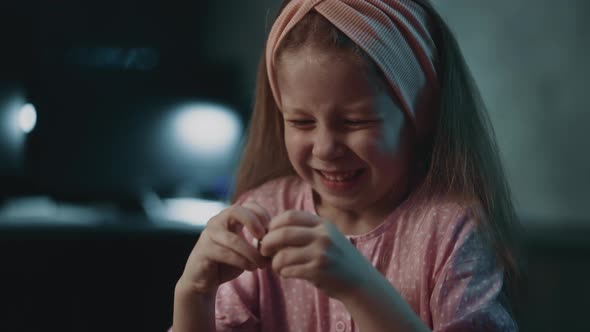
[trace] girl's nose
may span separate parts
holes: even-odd
[[[340,138],[333,132],[326,128],[317,128],[316,132],[313,135],[313,146],[312,155],[317,158],[321,160],[333,160],[343,156],[346,150],[346,146],[342,143]]]

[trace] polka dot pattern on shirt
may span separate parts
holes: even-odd
[[[491,251],[485,247],[477,234],[470,210],[478,206],[462,206],[458,202],[441,200],[429,206],[423,206],[417,211],[408,211],[404,205],[391,213],[381,225],[366,234],[347,236],[354,245],[393,286],[422,320],[434,331],[462,331],[465,327],[484,324],[491,331],[515,331],[517,326],[498,300],[503,281],[503,272],[495,264]],[[217,324],[219,331],[234,331],[238,328],[245,331],[358,331],[352,318],[342,303],[328,297],[305,280],[284,279],[266,269],[244,273],[236,279],[221,286],[216,300]],[[271,181],[243,195],[239,201],[255,201],[269,211],[273,216],[290,209],[301,210],[316,214],[311,187],[295,176],[291,176]]]

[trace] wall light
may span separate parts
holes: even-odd
[[[35,127],[37,119],[37,115],[35,107],[31,103],[27,103],[22,106],[18,112],[18,126],[20,130],[26,134],[30,133]]]
[[[234,152],[240,140],[242,129],[242,125],[235,111],[222,105],[210,103],[195,103],[181,107],[175,117],[174,126],[174,130],[179,143],[192,155],[203,161],[217,161],[221,159],[225,159],[228,155]]]

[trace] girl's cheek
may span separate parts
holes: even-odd
[[[381,134],[377,131],[371,131],[369,132],[361,132],[354,136],[349,139],[349,146],[355,151],[357,151],[357,153],[369,156],[376,154],[384,153],[385,151],[390,150],[389,145],[381,136]]]
[[[371,134],[371,135],[367,140],[367,146],[370,146],[372,150],[378,153],[386,154],[390,153],[394,153],[398,151],[400,146],[400,140],[399,133],[389,130],[378,130]]]
[[[307,144],[309,139],[309,135],[306,136],[306,135],[299,131],[291,130],[286,130],[285,133],[285,140],[287,148],[291,147],[294,148],[301,149]]]

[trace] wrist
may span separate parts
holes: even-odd
[[[357,322],[361,330],[374,331],[382,331],[384,326],[388,326],[387,331],[393,330],[400,331],[430,331],[429,329],[401,295],[388,280],[375,269],[373,269],[362,278],[355,287],[351,288],[340,300],[349,312]]]
[[[359,298],[363,298],[370,295],[369,294],[375,293],[374,287],[376,282],[378,282],[376,277],[375,279],[371,273],[363,273],[360,277],[356,279],[354,283],[338,296],[338,300],[345,305],[349,303],[353,304],[358,302]]]
[[[175,296],[184,297],[189,297],[193,298],[196,297],[204,299],[210,298],[214,299],[217,292],[218,287],[207,286],[203,283],[186,280],[181,277],[176,283],[174,292]]]
[[[215,331],[215,303],[216,291],[209,290],[204,292],[193,284],[185,281],[181,278],[176,284],[174,292],[173,331]]]

